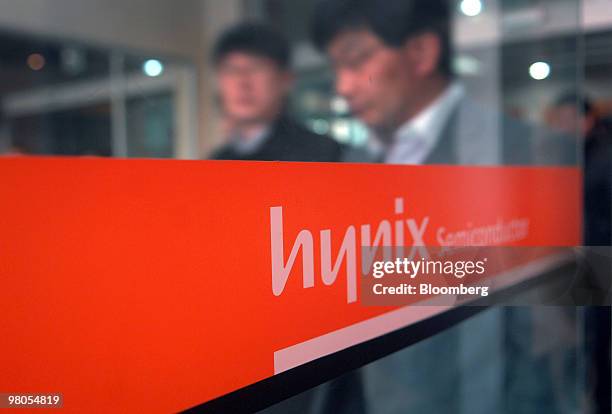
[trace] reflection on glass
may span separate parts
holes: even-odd
[[[166,59],[92,46],[79,42],[69,42],[33,35],[0,32],[0,95],[2,104],[0,114],[0,151],[5,154],[22,155],[76,155],[154,157],[196,157],[194,116],[189,105],[195,105],[195,77],[187,75],[193,71],[190,65],[176,59]],[[180,106],[182,123],[177,127],[175,114]],[[184,148],[178,154],[176,148]]]

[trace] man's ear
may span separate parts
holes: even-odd
[[[442,46],[440,37],[436,34],[432,32],[424,32],[408,40],[404,48],[411,62],[415,74],[420,78],[424,78],[436,72],[440,63],[442,51]]]

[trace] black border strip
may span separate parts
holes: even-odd
[[[247,413],[256,412],[337,377],[434,335],[439,332],[464,320],[487,308],[470,306],[453,309],[406,327],[299,366],[218,398],[184,411],[186,413]]]
[[[491,307],[485,304],[498,295],[512,296],[558,277],[572,268],[576,268],[576,263],[570,263],[547,272],[535,278],[531,278],[497,292],[482,300],[478,300],[469,305],[457,307],[400,329],[299,366],[266,379],[183,411],[185,413],[251,413],[265,409],[284,400],[400,350],[432,336],[465,320]]]

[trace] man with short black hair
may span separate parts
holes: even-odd
[[[319,0],[312,16],[312,37],[316,46],[328,56],[336,76],[336,91],[347,100],[353,114],[366,124],[370,131],[374,149],[372,157],[350,161],[373,161],[397,164],[515,165],[533,163],[531,131],[527,126],[481,106],[468,97],[461,83],[454,79],[451,66],[450,1],[440,0]],[[531,309],[508,311],[493,308],[408,348],[372,363],[361,370],[367,405],[373,412],[496,412],[506,409],[513,410],[514,404],[504,405],[525,378],[514,365],[533,367],[524,338],[530,331]],[[355,396],[349,387],[336,386],[331,401],[337,407]],[[504,341],[524,341],[507,352],[501,347]],[[533,394],[539,398],[546,392],[545,387],[532,387]],[[541,399],[540,408],[552,404],[547,395]],[[541,164],[556,164],[558,160],[541,158]],[[546,372],[539,372],[531,378],[548,378]]]
[[[317,47],[329,56],[336,75],[336,91],[348,101],[353,113],[369,127],[379,150],[376,160],[397,164],[531,164],[531,149],[526,128],[478,105],[466,96],[463,86],[453,79],[451,60],[450,9],[448,2],[443,0],[322,0],[316,6],[312,20],[312,37]]]
[[[250,160],[311,161],[339,161],[341,154],[341,147],[336,141],[309,131],[292,119],[285,110],[285,105],[293,83],[293,77],[290,67],[290,48],[288,42],[278,33],[265,25],[254,23],[241,23],[224,32],[218,40],[213,51],[212,58],[217,73],[220,102],[222,107],[224,132],[228,142],[212,155],[216,159]]]

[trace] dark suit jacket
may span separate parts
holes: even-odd
[[[612,244],[612,119],[598,122],[586,138],[584,153],[584,211],[585,219],[584,223],[585,239],[585,245],[592,246],[608,246]]]
[[[273,125],[268,135],[258,149],[251,153],[243,154],[238,152],[230,145],[223,146],[213,154],[212,159],[223,160],[248,160],[271,161],[301,161],[334,162],[340,161],[342,148],[339,143],[328,137],[313,133],[287,116],[281,116]]]

